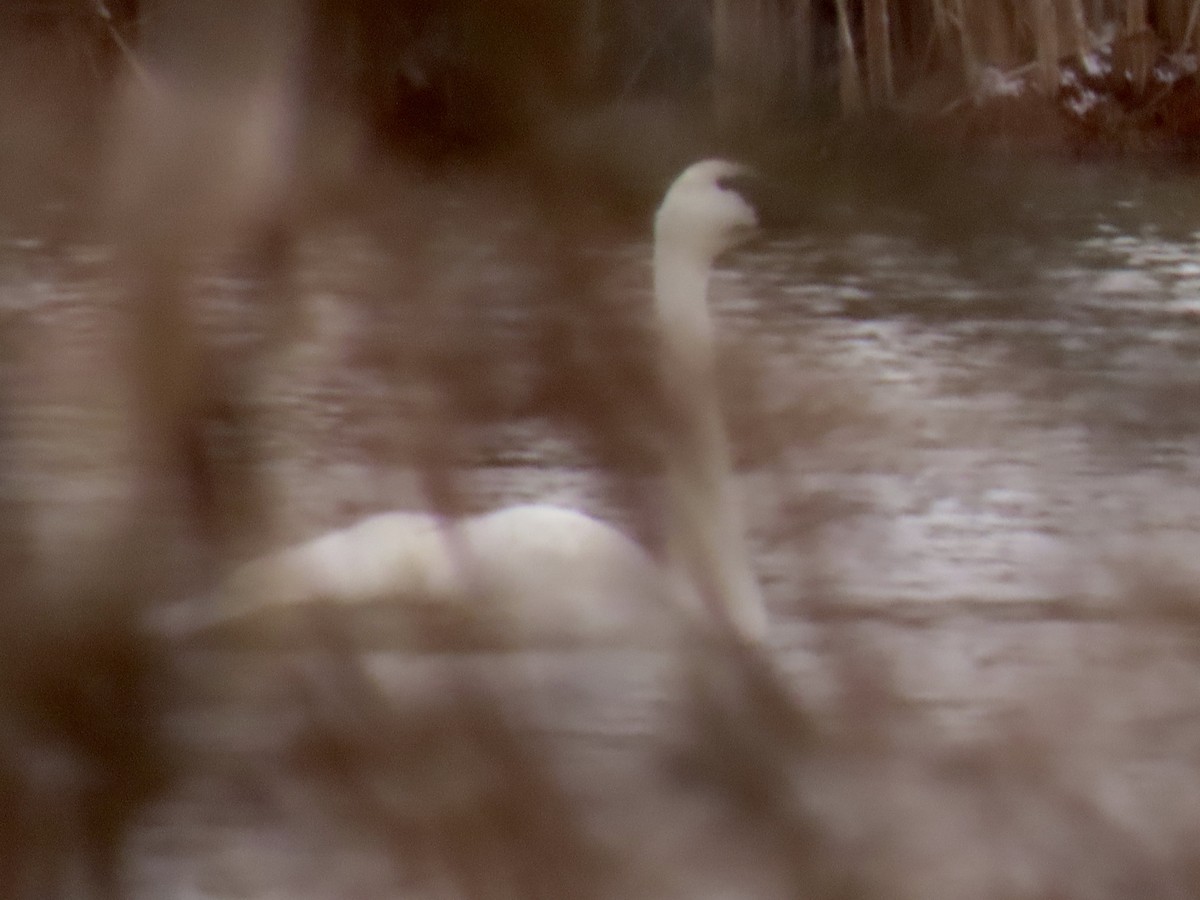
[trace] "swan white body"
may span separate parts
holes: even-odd
[[[517,644],[570,642],[581,637],[596,641],[620,641],[663,634],[671,601],[666,581],[654,560],[636,543],[613,527],[577,511],[556,506],[531,504],[515,506],[460,520],[442,519],[420,512],[385,512],[239,567],[228,584],[226,616],[258,613],[273,607],[292,607],[318,600],[336,604],[399,606],[392,624],[403,629],[406,612],[422,622],[426,613],[474,623]]]
[[[662,349],[662,379],[674,426],[663,434],[668,499],[669,563],[665,571],[634,541],[611,526],[577,511],[546,505],[522,505],[456,521],[421,513],[385,513],[251,562],[232,574],[222,618],[237,618],[266,609],[323,601],[358,604],[403,599],[469,607],[470,614],[520,640],[618,639],[653,633],[672,608],[693,613],[707,612],[747,637],[760,638],[766,630],[765,606],[748,560],[726,433],[717,399],[713,324],[707,306],[707,287],[713,260],[757,226],[753,208],[721,181],[747,173],[732,163],[712,159],[689,167],[671,186],[655,219],[654,280]]]

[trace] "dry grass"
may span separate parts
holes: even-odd
[[[1119,50],[1119,71],[1130,73],[1125,85],[1140,95],[1148,87],[1152,70],[1162,59],[1195,52],[1200,34],[1200,6],[1188,0],[1113,0],[1107,3],[1076,0],[935,0],[915,4],[880,0],[842,0],[816,7],[808,0],[789,3],[716,4],[713,18],[716,113],[730,133],[819,107],[827,93],[846,118],[878,117],[880,110],[899,110],[926,115],[988,100],[995,84],[1006,76],[1021,82],[1022,90],[1052,101],[1059,96],[1065,67],[1108,44]],[[1036,139],[1038,123],[1009,122],[1004,132]]]

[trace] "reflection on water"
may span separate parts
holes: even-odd
[[[725,261],[713,299],[731,344],[751,359],[768,425],[732,417],[738,451],[751,460],[746,477],[753,537],[772,596],[787,609],[818,579],[851,603],[1095,599],[1111,588],[1106,571],[1130,538],[1194,535],[1200,520],[1194,447],[1200,427],[1200,267],[1195,226],[1178,207],[1179,184],[1091,173],[1077,177],[1077,192],[1059,188],[1041,210],[1036,193],[1024,202],[1038,228],[978,223],[979,234],[952,242],[900,215],[858,230],[845,224],[765,239]],[[379,437],[376,420],[396,418],[395,395],[370,366],[355,363],[353,342],[372,329],[373,301],[355,298],[372,244],[343,235],[328,241],[332,255],[305,277],[311,319],[287,387],[291,434],[277,445],[281,494],[291,502],[281,533],[301,535],[362,510],[421,503],[411,472],[386,458],[395,443]],[[533,417],[498,421],[478,434],[471,485],[482,507],[529,497],[593,507],[619,518],[590,476],[591,463],[569,436]],[[3,240],[0,311],[8,322],[42,321],[44,335],[74,328],[78,338],[104,322],[106,250],[100,246],[68,247],[60,260],[40,237],[8,234]],[[536,280],[500,247],[454,264],[464,283],[477,279],[466,313],[487,319],[490,334],[528,327],[521,300]],[[648,303],[647,245],[605,252],[630,303]],[[225,273],[199,285],[215,318],[232,317],[243,290]],[[815,522],[799,544],[785,523],[806,506]],[[523,378],[526,362],[515,352],[507,370],[486,373],[491,382]],[[429,254],[437,265],[456,253],[454,240]],[[755,451],[765,426],[772,451]]]
[[[1147,748],[1132,723],[1172,735],[1175,763],[1195,752],[1194,715],[1195,696],[1194,633],[1167,642],[1161,632],[1118,620],[1110,601],[1127,598],[1138,578],[1161,575],[1191,588],[1200,578],[1193,547],[1199,535],[1200,331],[1196,327],[1200,279],[1193,228],[1171,203],[1175,189],[1117,182],[1074,204],[1053,229],[988,231],[964,245],[939,242],[907,222],[773,236],[727,259],[712,292],[734,362],[758,380],[729,379],[732,393],[756,383],[754,402],[732,403],[729,410],[744,481],[753,549],[774,611],[780,664],[803,685],[805,701],[818,708],[842,689],[820,622],[841,620],[865,645],[883,647],[897,691],[954,736],[993,735],[1004,708],[1060,679],[1096,680],[1068,697],[1105,707],[1067,740],[1066,756],[1087,766],[1095,734],[1110,741],[1103,751],[1126,761],[1172,750]],[[386,343],[383,363],[360,348],[379,326],[379,300],[362,287],[372,243],[343,236],[300,253],[309,317],[273,384],[280,432],[271,445],[283,534],[298,538],[372,510],[422,504],[422,484],[407,462],[405,436],[391,430],[407,409],[423,409],[386,378],[396,347]],[[655,546],[656,526],[628,514],[584,446],[540,417],[526,414],[491,422],[472,435],[468,488],[481,508],[531,498],[588,508],[623,521]],[[587,766],[660,726],[664,662],[636,654],[527,658],[542,693],[536,713],[589,760]],[[34,237],[0,238],[0,325],[37,322],[43,338],[74,329],[81,342],[104,327],[111,295],[104,248],[70,247],[62,259]],[[506,334],[527,327],[522,285],[539,281],[499,250],[456,262],[456,278],[476,281],[466,311]],[[649,303],[648,247],[639,243],[604,252],[623,302]],[[1166,766],[1137,776],[1178,798],[1160,831],[1191,815],[1195,776]],[[248,716],[224,722],[230,742],[277,742],[286,729],[251,705]],[[198,290],[217,315],[236,316],[241,284],[224,276],[202,279]],[[217,743],[209,710],[191,710],[175,724],[185,741]],[[401,681],[414,661],[376,653],[371,662],[384,680]],[[528,360],[515,356],[503,372],[478,373],[496,383],[528,378]],[[653,491],[653,473],[636,464],[615,478]],[[192,821],[186,796],[178,821]]]
[[[866,471],[839,471],[834,453],[799,462],[807,485],[865,498],[868,546],[841,543],[832,565],[848,599],[879,600],[1049,598],[1104,589],[1103,554],[1152,531],[1191,532],[1197,524],[1195,443],[1200,426],[1200,333],[1194,320],[1200,284],[1195,235],[1163,236],[1151,221],[1132,223],[1126,203],[1107,201],[1123,218],[1114,225],[1104,204],[1091,212],[1095,222],[1052,246],[1005,248],[1016,261],[1012,279],[974,273],[953,253],[935,251],[903,233],[781,239],[739,259],[731,292],[756,298],[741,326],[767,337],[792,335],[806,347],[802,360],[791,361],[790,390],[799,391],[824,370],[868,385],[871,404],[893,421],[876,435],[888,448],[885,465]]]

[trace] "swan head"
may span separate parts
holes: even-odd
[[[707,263],[747,239],[759,228],[759,217],[755,208],[738,188],[755,178],[755,173],[747,167],[724,159],[710,159],[692,164],[677,177],[668,190],[655,217],[655,234],[656,246],[669,249],[673,252],[689,252]]]

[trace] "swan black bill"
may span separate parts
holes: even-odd
[[[760,228],[766,229],[785,228],[799,223],[799,216],[789,198],[791,193],[782,185],[748,167],[740,171],[722,176],[716,181],[718,188],[735,192],[754,210]]]

